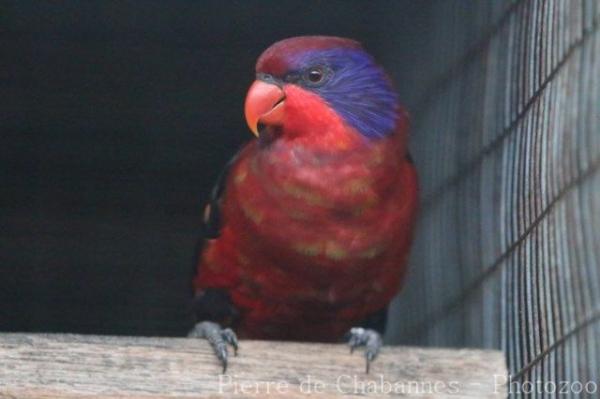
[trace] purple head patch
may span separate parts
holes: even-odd
[[[322,36],[310,36],[287,39],[273,45],[262,54],[257,64],[257,73],[298,85],[319,95],[352,127],[367,138],[385,137],[393,132],[396,126],[399,109],[398,97],[383,69],[377,65],[371,56],[364,51],[358,42],[342,38]]]
[[[314,65],[319,65],[324,68],[327,75],[323,83],[309,88],[317,93],[331,105],[346,121],[351,126],[368,138],[376,138],[385,136],[393,132],[397,122],[399,103],[397,95],[384,71],[375,63],[371,56],[360,49],[352,49],[342,48],[309,52],[304,54],[302,58],[306,66],[303,68],[309,68]]]

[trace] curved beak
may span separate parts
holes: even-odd
[[[277,85],[260,80],[256,80],[249,89],[245,102],[245,115],[247,123],[251,131],[258,137],[258,130],[259,124],[266,125],[281,125],[283,122],[285,103],[285,95],[282,89]]]

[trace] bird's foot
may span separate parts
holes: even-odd
[[[222,372],[225,373],[228,365],[228,344],[232,346],[234,350],[234,356],[237,356],[238,346],[238,342],[236,334],[229,328],[222,328],[218,323],[207,321],[203,321],[196,324],[192,330],[188,333],[188,337],[206,339],[213,349],[223,368]]]
[[[383,344],[382,337],[377,331],[360,327],[352,327],[347,335],[349,336],[348,343],[351,353],[353,353],[354,349],[361,346],[365,346],[366,370],[367,375],[370,370],[370,364],[377,356]]]

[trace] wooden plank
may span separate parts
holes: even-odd
[[[321,398],[353,396],[368,394],[374,397],[391,396],[430,398],[506,398],[506,370],[503,353],[489,350],[462,350],[402,347],[385,347],[368,375],[364,373],[364,359],[361,353],[350,354],[346,345],[255,341],[242,341],[239,355],[231,359],[228,373],[223,376],[210,348],[205,342],[196,339],[99,336],[60,334],[0,334],[0,398],[206,398],[224,394],[228,397],[303,397],[309,394]]]

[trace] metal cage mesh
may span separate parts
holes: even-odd
[[[600,366],[600,158],[600,0],[525,0],[497,2],[434,1],[427,47],[418,63],[424,67],[412,72],[415,90],[408,89],[409,103],[413,103],[413,154],[421,174],[423,205],[412,261],[409,284],[394,305],[389,336],[391,342],[449,346],[479,346],[501,348],[506,352],[511,376],[519,381],[594,381]]]

